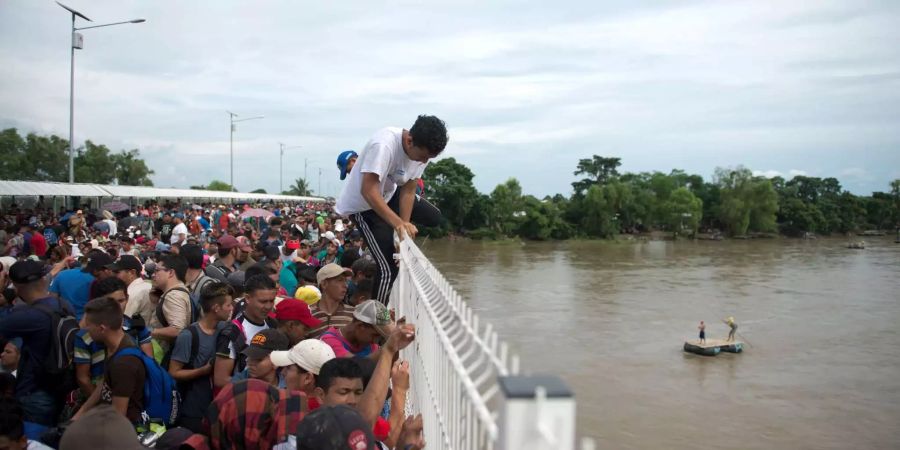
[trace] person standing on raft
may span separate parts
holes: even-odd
[[[700,321],[700,325],[698,326],[699,332],[699,341],[702,345],[706,342],[705,333],[705,329],[706,327],[703,321]]]
[[[730,328],[730,330],[728,336],[727,341],[731,342],[734,341],[735,334],[738,327],[736,323],[735,322],[733,317],[729,317],[726,322],[726,323]]]

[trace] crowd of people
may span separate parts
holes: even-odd
[[[0,332],[2,348],[0,438],[9,441],[7,448],[85,448],[86,441],[96,448],[344,448],[378,448],[421,448],[422,419],[404,417],[410,367],[397,354],[415,337],[415,326],[393,316],[384,303],[372,298],[377,267],[356,224],[338,217],[327,204],[268,205],[251,218],[242,213],[256,205],[208,205],[159,204],[151,202],[119,213],[10,208],[4,216],[3,255],[0,259]],[[68,341],[72,346],[70,361],[65,361]]]
[[[423,449],[423,418],[404,415],[410,380],[409,364],[398,356],[415,338],[415,327],[386,307],[396,274],[394,234],[414,237],[418,230],[412,222],[433,226],[441,219],[439,211],[422,197],[421,176],[429,159],[441,153],[448,140],[444,122],[433,116],[420,116],[409,130],[393,128],[380,129],[361,152],[345,151],[337,159],[341,179],[349,178],[337,204],[201,204],[148,202],[123,208],[80,209],[10,208],[0,215],[0,349],[0,449],[156,448],[219,449]]]

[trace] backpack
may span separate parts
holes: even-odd
[[[42,362],[42,366],[49,379],[65,374],[69,371],[74,354],[74,344],[79,325],[77,320],[72,312],[64,308],[62,302],[57,298],[59,310],[55,310],[43,304],[34,304],[34,308],[50,316],[51,320],[51,333],[50,352]]]
[[[196,326],[191,325],[187,329],[191,336],[191,340],[190,351],[188,361],[183,367],[185,369],[195,369],[194,362],[198,355],[199,351],[199,331]],[[177,387],[183,399],[187,391],[192,385],[192,384],[201,379],[194,379],[187,381],[176,381]]]
[[[199,293],[195,297],[187,288],[181,287],[176,287],[165,293],[173,291],[179,291],[187,293],[190,299],[190,323],[196,322],[199,317]],[[162,327],[168,327],[169,324],[164,315],[163,306],[166,299],[165,294],[159,301],[156,310],[156,316]]]
[[[174,424],[179,415],[180,396],[175,381],[165,369],[155,362],[153,358],[144,354],[138,347],[126,347],[115,354],[114,358],[125,356],[133,356],[139,358],[144,365],[146,377],[143,388],[144,400],[144,410],[151,420],[160,420],[166,425]]]

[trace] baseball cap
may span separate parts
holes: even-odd
[[[300,248],[300,241],[298,240],[288,240],[285,245],[290,250],[295,250]]]
[[[316,275],[316,279],[317,283],[321,285],[325,280],[343,275],[348,275],[351,273],[350,269],[341,267],[340,265],[333,263],[329,263],[320,269]]]
[[[347,172],[347,166],[350,160],[350,159],[358,157],[358,155],[355,151],[351,150],[345,150],[338,155],[337,161],[337,165],[340,170],[340,179],[343,180],[346,178]]]
[[[14,283],[23,284],[31,283],[41,279],[49,272],[50,268],[42,263],[37,261],[29,260],[24,260],[13,263],[9,270],[9,277]]]
[[[306,285],[307,286],[302,286],[297,289],[294,294],[294,298],[300,300],[304,302],[308,305],[313,305],[317,303],[321,300],[322,295],[320,290],[316,286]]]
[[[139,443],[133,426],[126,417],[118,412],[110,405],[100,405],[90,410],[80,419],[69,425],[61,439],[59,449],[64,450],[73,450],[84,449],[86,442],[93,448],[101,449],[106,448],[113,448],[127,450],[148,449]]]
[[[104,251],[98,251],[92,251],[87,255],[88,259],[86,267],[81,271],[89,273],[106,267],[114,262],[111,256]]]
[[[335,406],[322,406],[307,416],[300,422],[297,432],[297,450],[339,450],[352,449],[357,450],[376,449],[376,442],[370,426],[362,417],[356,409],[346,405],[339,405]]]
[[[383,304],[376,300],[366,300],[356,306],[353,316],[356,319],[367,324],[374,326],[381,336],[387,337],[390,332],[391,319],[389,310]]]
[[[275,367],[287,367],[295,364],[314,375],[318,375],[322,366],[327,362],[335,358],[336,356],[333,350],[329,345],[322,341],[317,339],[307,339],[300,342],[287,351],[274,351],[270,353],[270,359]]]
[[[273,351],[280,350],[287,350],[290,346],[289,340],[287,336],[281,332],[275,329],[266,329],[253,336],[247,348],[241,352],[249,358],[260,359],[268,355]]]
[[[334,240],[336,236],[335,235],[332,231],[327,231],[321,236],[324,238],[330,241],[332,241]]]
[[[236,238],[240,250],[246,252],[253,252],[253,247],[251,241],[245,236],[240,236]]]
[[[275,308],[275,318],[278,320],[294,320],[299,321],[308,327],[314,328],[320,325],[320,321],[312,316],[308,306],[305,302],[292,298],[288,298],[278,303]]]
[[[113,263],[106,266],[108,268],[113,271],[131,270],[135,270],[139,275],[143,269],[143,266],[140,262],[135,256],[131,255],[121,255],[117,261]]]
[[[230,235],[225,235],[218,239],[217,243],[219,250],[228,250],[237,247],[240,245],[236,238]]]

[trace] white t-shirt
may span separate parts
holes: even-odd
[[[170,244],[175,244],[179,242],[180,236],[182,234],[184,234],[186,239],[188,232],[187,226],[183,222],[176,225],[173,230],[170,239]]]
[[[267,323],[264,321],[260,326],[251,322],[244,317],[242,320],[243,332],[247,343],[249,344],[253,337],[258,333],[269,328]],[[236,361],[237,355],[233,342],[229,342],[229,358]]]
[[[356,163],[349,175],[349,179],[335,205],[335,211],[339,214],[344,216],[372,209],[361,193],[363,173],[374,173],[379,176],[380,188],[383,197],[386,202],[390,200],[399,186],[403,186],[407,182],[421,177],[427,164],[411,160],[404,151],[402,145],[402,139],[403,129],[390,127],[381,129],[373,136],[360,153]]]

